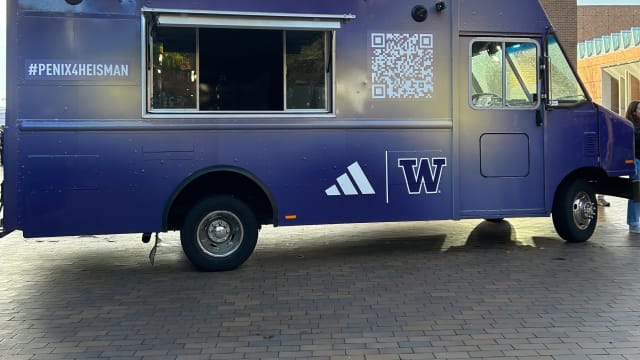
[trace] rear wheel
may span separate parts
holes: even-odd
[[[552,211],[553,222],[556,230],[559,235],[568,242],[583,242],[589,239],[592,235],[595,229],[597,222],[597,205],[596,196],[592,185],[584,179],[575,179],[564,184],[557,190]]]
[[[214,196],[198,203],[188,212],[181,230],[181,240],[183,251],[189,259],[200,271],[225,271],[235,269],[247,260],[255,248],[258,234],[258,227],[255,215],[245,203],[235,198],[228,196]]]

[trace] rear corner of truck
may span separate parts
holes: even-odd
[[[17,149],[13,148],[11,144],[16,142],[9,139],[12,137],[16,139],[17,124],[16,118],[18,75],[19,63],[16,56],[7,56],[4,66],[6,71],[6,107],[2,113],[2,117],[0,125],[0,172],[1,176],[0,183],[0,238],[5,236],[17,229],[17,215],[13,198],[17,195],[17,191],[10,191],[12,181],[15,184],[18,178],[18,166],[15,161],[17,153]],[[16,50],[17,37],[16,33],[17,22],[15,17],[7,16],[6,21],[6,54],[13,54]],[[1,6],[6,6],[6,15],[15,14],[17,10],[18,0],[9,0]],[[8,204],[14,204],[13,207]]]
[[[6,195],[5,187],[6,169],[5,164],[6,160],[5,155],[5,146],[6,127],[4,121],[0,126],[0,172],[2,175],[2,179],[0,183],[0,238],[6,236],[14,230],[5,226],[5,193]],[[3,112],[3,118],[5,115]]]

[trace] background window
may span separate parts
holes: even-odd
[[[196,34],[195,29],[173,28],[158,28],[153,35],[153,95],[151,103],[153,108],[172,109],[183,109],[196,108],[197,102],[196,61]]]
[[[287,31],[286,36],[287,84],[287,109],[321,109],[325,107],[326,89],[326,68],[324,33],[320,32],[305,31]]]

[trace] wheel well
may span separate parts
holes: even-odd
[[[273,224],[275,217],[275,207],[267,191],[254,180],[247,175],[234,171],[225,170],[223,171],[212,171],[201,175],[189,181],[175,196],[172,202],[168,205],[168,209],[165,213],[165,228],[168,230],[178,230],[182,225],[186,214],[196,202],[202,199],[214,195],[219,194],[231,195],[245,202],[253,211],[259,224]]]
[[[607,178],[607,174],[603,169],[590,167],[591,168],[584,168],[578,169],[568,175],[560,182],[556,188],[556,193],[560,189],[567,183],[571,182],[578,178],[584,179],[588,181],[593,183],[594,189],[597,193],[601,193],[599,188],[600,180]],[[554,201],[555,199],[555,193],[554,195]]]

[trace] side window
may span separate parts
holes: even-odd
[[[471,88],[472,93],[471,97],[473,105],[479,107],[503,107],[503,85],[504,81],[503,74],[503,60],[501,43],[493,42],[478,41],[473,43],[472,47],[471,66],[472,87]]]
[[[511,40],[490,39],[474,41],[471,46],[471,93],[471,104],[478,108],[528,108],[535,107],[538,102],[537,90],[539,81],[538,76],[538,47],[536,43],[530,40],[515,41]]]
[[[342,22],[349,19],[349,15],[331,17],[325,14],[317,20],[311,15],[298,18],[287,18],[286,14],[277,14],[277,21],[266,15],[205,16],[201,15],[147,14],[148,37],[147,106],[147,113],[263,113],[267,114],[288,113],[330,113],[334,110],[331,102],[333,91],[333,40],[335,30],[340,28]]]
[[[549,71],[549,105],[554,106],[572,106],[587,99],[583,90],[576,76],[566,58],[555,36],[551,34],[548,41]]]

